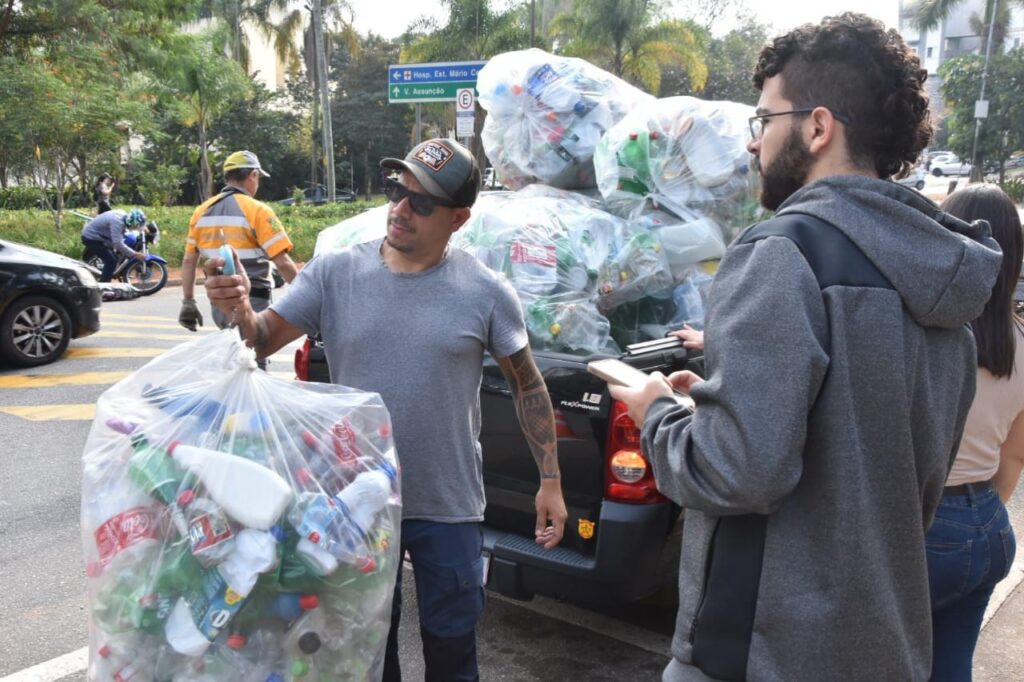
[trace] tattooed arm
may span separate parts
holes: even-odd
[[[567,514],[561,490],[557,453],[557,443],[553,410],[547,389],[528,346],[508,357],[496,359],[511,389],[521,427],[539,469],[541,484],[536,497],[537,518],[535,532],[537,543],[549,548],[556,546],[562,539]]]

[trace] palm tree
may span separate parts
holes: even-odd
[[[202,0],[199,11],[199,17],[220,22],[226,30],[222,35],[221,42],[217,47],[224,50],[248,73],[251,65],[251,54],[247,28],[255,31],[273,45],[277,59],[294,74],[299,70],[302,60],[297,41],[305,21],[303,10],[291,7],[289,0]],[[276,16],[281,17],[275,21]]]
[[[661,7],[657,0],[575,0],[572,13],[560,15],[552,22],[551,31],[556,50],[562,53],[586,58],[620,76],[655,93],[660,89],[661,65],[671,64],[683,67],[697,90],[701,89],[707,78],[707,66],[704,59],[704,49],[693,25],[687,21],[659,19]]]
[[[993,50],[998,50],[1004,42],[1011,18],[1010,5],[1012,1],[1024,8],[1024,0],[985,0],[984,17],[980,16],[975,11],[970,18],[971,27],[981,38],[980,54],[986,54],[990,19],[994,5],[998,2],[998,8],[995,14],[995,24],[991,27]],[[915,6],[913,24],[921,30],[930,30],[937,27],[955,11],[965,0],[922,0]]]

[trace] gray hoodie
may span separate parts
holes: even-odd
[[[927,680],[930,672],[931,628],[924,536],[941,494],[974,391],[975,347],[966,323],[980,314],[996,278],[1001,255],[984,222],[971,225],[947,215],[918,193],[890,182],[856,176],[834,176],[803,187],[784,203],[775,218],[748,229],[727,251],[711,289],[705,336],[707,379],[692,390],[698,408],[692,417],[667,398],[654,402],[647,414],[641,435],[661,491],[685,508],[677,623],[666,680]]]

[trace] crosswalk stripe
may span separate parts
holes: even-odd
[[[168,318],[163,319],[168,324],[156,324],[144,321],[138,322],[126,322],[102,320],[101,326],[104,330],[109,327],[122,328],[155,329],[166,329],[183,331],[187,331],[178,324],[173,322]],[[210,333],[220,331],[215,327],[200,327],[196,330],[200,333]]]
[[[70,420],[85,421],[92,420],[95,415],[96,404],[91,402],[86,404],[67,404],[32,406],[22,406],[0,407],[0,411],[15,416],[31,421],[66,421]]]
[[[74,347],[67,350],[62,359],[74,359],[132,357],[139,358],[156,357],[166,352],[167,348],[105,347]]]
[[[122,331],[110,331],[102,329],[91,338],[119,338],[143,340],[147,341],[154,340],[186,341],[194,337],[186,330],[182,329],[180,334],[157,334],[141,331],[136,332]]]
[[[160,321],[166,321],[173,318],[167,316],[150,316],[121,313],[109,312],[105,307],[101,313],[103,319],[143,320]]]
[[[0,389],[41,388],[63,386],[77,386],[113,384],[132,373],[128,371],[114,371],[112,372],[86,372],[74,374],[34,375],[14,375],[0,376]]]

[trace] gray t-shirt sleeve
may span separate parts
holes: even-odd
[[[326,266],[324,257],[315,257],[304,267],[290,284],[284,297],[279,301],[272,304],[270,308],[291,324],[302,329],[310,336],[315,336],[321,332],[323,296]]]
[[[506,279],[500,279],[496,290],[495,299],[491,314],[489,329],[488,350],[495,358],[502,358],[507,357],[525,348],[528,344],[528,338],[520,302],[511,284]]]

